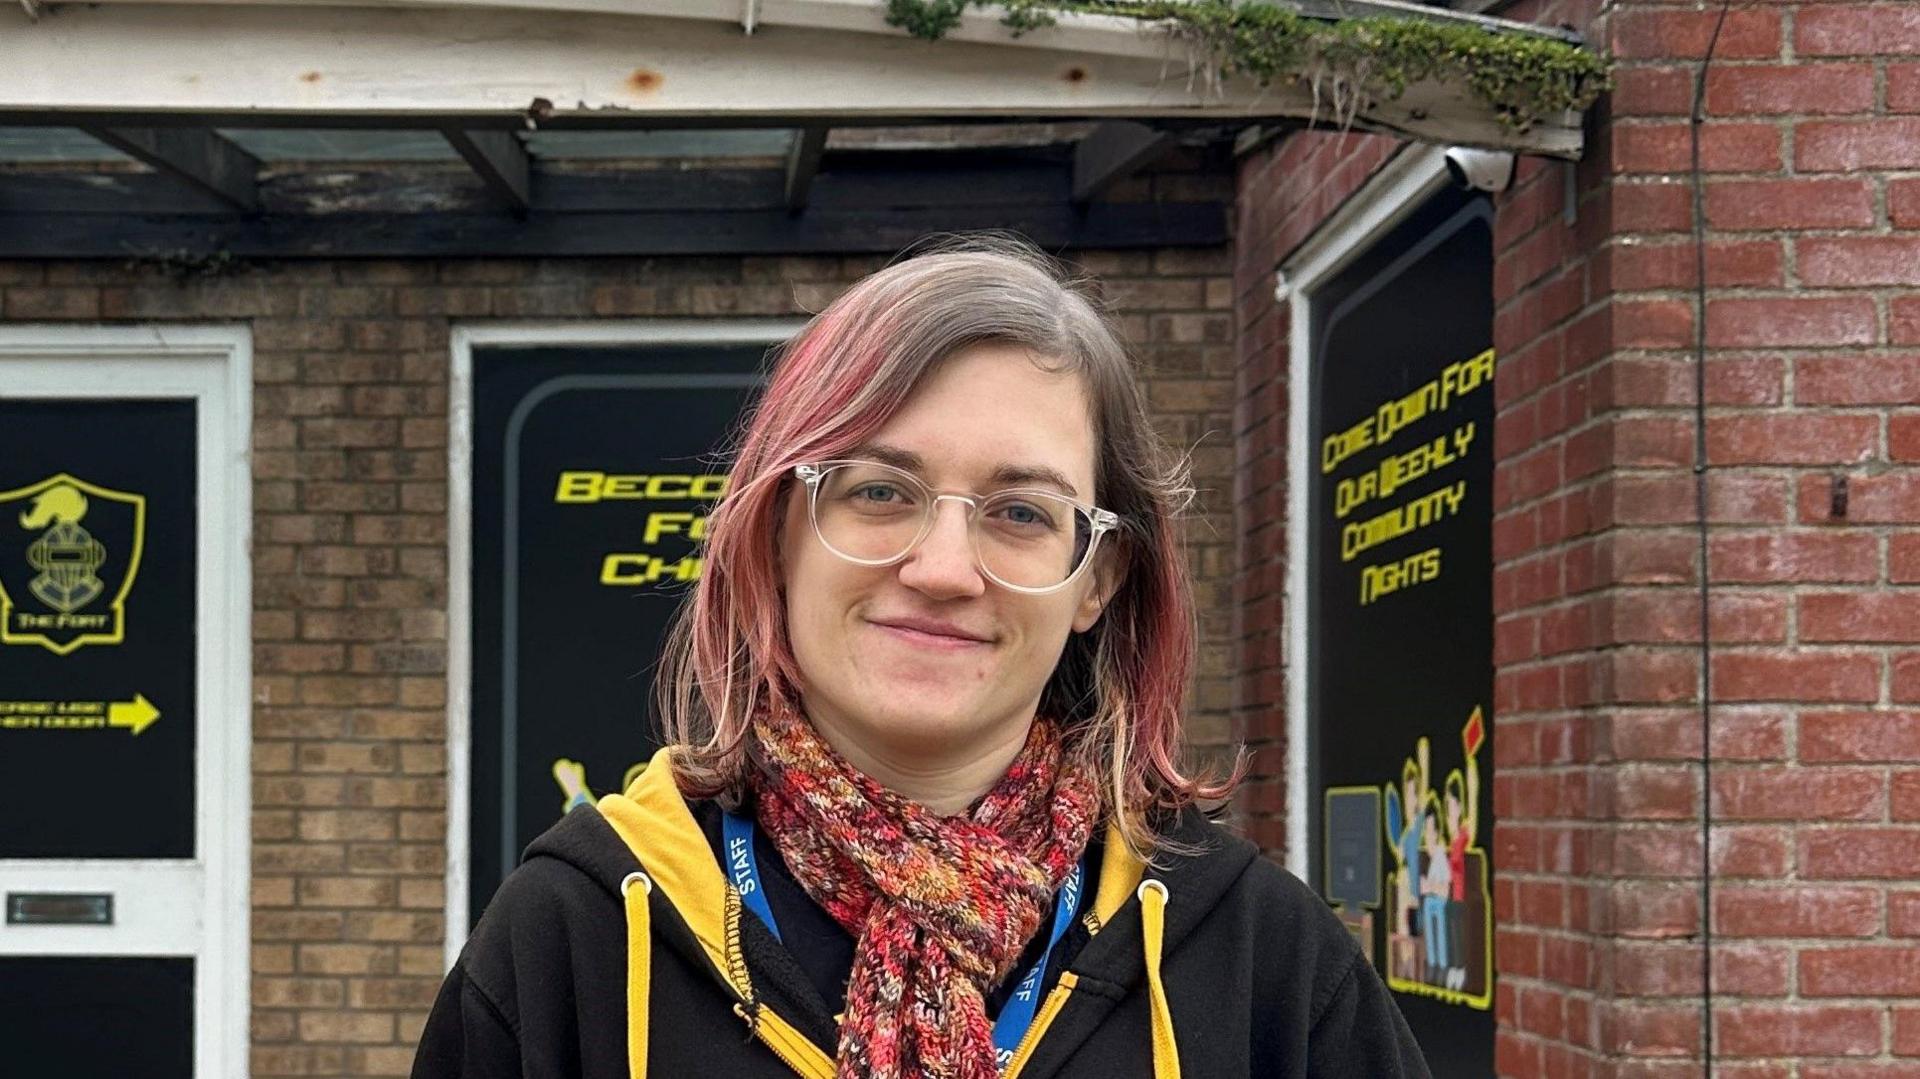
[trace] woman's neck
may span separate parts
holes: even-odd
[[[874,738],[856,738],[831,721],[813,721],[817,731],[848,763],[884,786],[943,816],[960,814],[998,783],[1025,745],[1031,723],[1013,724],[972,740],[969,744],[944,752],[923,747],[877,744]]]

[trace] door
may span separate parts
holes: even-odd
[[[10,1071],[25,1075],[131,1074],[182,1079],[243,1076],[246,1072],[249,608],[247,460],[250,368],[246,332],[239,328],[0,327],[0,905],[0,1038]]]
[[[1492,205],[1485,196],[1448,189],[1427,197],[1405,220],[1314,291],[1309,542],[1311,791],[1313,878],[1373,960],[1440,1079],[1489,1076],[1494,1066],[1493,768],[1492,443],[1494,400]]]
[[[455,336],[449,693],[451,789],[448,898],[448,963],[525,846],[578,803],[621,788],[658,745],[651,721],[655,669],[669,622],[700,575],[707,515],[726,489],[726,440],[760,381],[768,348],[800,328],[799,320],[651,320],[571,326],[495,326],[458,329]]]

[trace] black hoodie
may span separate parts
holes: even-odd
[[[704,1076],[831,1079],[837,1026],[817,979],[738,902],[714,854],[715,811],[683,801],[659,755],[628,792],[576,810],[528,847],[524,863],[503,883],[444,983],[422,1036],[413,1079]],[[1423,1077],[1429,1074],[1406,1023],[1351,936],[1318,896],[1251,846],[1187,810],[1166,834],[1199,854],[1158,856],[1144,868],[1109,831],[1078,924],[1048,966],[1043,1005],[1004,1079],[1226,1077]],[[644,1061],[628,1061],[633,1045],[644,1045]],[[1002,987],[988,998],[992,1010],[1006,997]],[[644,933],[644,953],[628,947]]]

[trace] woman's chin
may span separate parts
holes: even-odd
[[[871,700],[884,703],[884,708],[871,713],[864,726],[898,750],[917,752],[949,752],[955,746],[970,743],[984,732],[983,713],[970,696],[956,692],[930,693],[919,687],[912,689],[877,689]]]
[[[990,672],[973,666],[962,667],[909,663],[871,665],[860,680],[864,699],[872,703],[876,711],[913,714],[965,713],[978,707],[980,700],[993,683]]]

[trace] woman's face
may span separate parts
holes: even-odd
[[[779,543],[789,638],[802,678],[802,706],[830,743],[906,760],[933,760],[1022,739],[1069,634],[1092,628],[1107,597],[1099,561],[1066,587],[1046,595],[1019,594],[987,580],[974,562],[964,503],[941,499],[930,533],[904,560],[880,568],[849,563],[823,547],[812,529],[805,485],[792,484]],[[1092,419],[1079,375],[1042,371],[1021,348],[988,342],[958,352],[929,375],[869,443],[919,459],[918,476],[935,492],[986,494],[1006,486],[1053,488],[1035,480],[996,484],[994,474],[1010,469],[1053,472],[1069,486],[1061,494],[1092,504],[1095,455]]]

